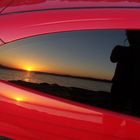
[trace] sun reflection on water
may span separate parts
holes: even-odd
[[[23,76],[25,76],[23,80],[26,82],[30,82],[31,80],[31,71],[26,71],[25,75]]]

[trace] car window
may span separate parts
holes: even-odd
[[[55,96],[94,106],[96,106],[121,112],[132,114],[132,104],[130,100],[131,97],[128,98],[126,94],[132,91],[128,87],[132,86],[129,81],[135,77],[130,73],[134,73],[129,69],[134,67],[132,64],[131,59],[133,56],[134,49],[130,49],[130,44],[128,36],[126,30],[85,30],[83,31],[77,31],[57,33],[41,35],[36,36],[15,41],[7,44],[0,47],[0,79],[8,81],[15,84],[36,90]],[[120,105],[116,104],[119,100]]]

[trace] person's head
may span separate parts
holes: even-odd
[[[131,47],[132,46],[140,46],[140,30],[126,30],[126,34],[128,41]]]

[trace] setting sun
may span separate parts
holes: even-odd
[[[26,67],[25,70],[28,71],[32,71],[32,68],[30,67]]]
[[[24,101],[23,100],[23,98],[19,97],[17,97],[14,99],[18,102]]]
[[[32,71],[32,69],[30,68],[28,68],[27,71]]]

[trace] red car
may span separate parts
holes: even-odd
[[[128,102],[123,111],[117,112],[111,108],[111,96],[112,80],[117,64],[110,61],[110,56],[112,51],[115,46],[122,46],[127,48],[130,42],[126,35],[126,30],[140,30],[140,0],[95,0],[19,0],[1,0],[0,5],[0,94],[0,139],[35,140],[87,140],[91,139],[98,140],[140,140],[140,117],[131,115],[131,104]]]

